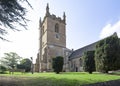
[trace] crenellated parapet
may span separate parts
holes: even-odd
[[[40,23],[39,21],[40,26],[44,23],[46,18],[50,18],[57,21],[62,23],[65,24],[66,24],[66,16],[64,11],[63,16],[63,18],[59,17],[55,16],[57,15],[51,14],[50,15],[49,8],[49,4],[47,4],[46,9],[46,13],[44,19],[43,17],[43,21],[42,22],[40,17]]]

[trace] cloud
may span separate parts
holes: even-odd
[[[120,19],[119,21],[112,25],[111,23],[110,25],[110,23],[103,27],[101,32],[100,35],[100,39],[104,38],[111,35],[115,32],[117,32],[117,34],[120,38]]]

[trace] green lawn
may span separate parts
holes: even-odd
[[[65,72],[60,74],[50,73],[37,73],[33,74],[27,73],[28,74],[15,73],[14,75],[4,74],[0,74],[0,77],[6,77],[14,79],[20,82],[21,85],[22,83],[22,86],[80,86],[84,84],[88,84],[92,83],[101,82],[112,80],[120,79],[120,75],[112,75],[104,74],[96,73],[90,74],[82,72],[78,72],[74,73],[76,72],[72,73],[74,72],[67,73]],[[18,86],[20,86],[19,84]]]

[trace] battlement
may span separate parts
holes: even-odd
[[[42,22],[40,18],[40,26],[44,23],[46,18],[50,18],[57,21],[62,23],[65,24],[66,24],[66,16],[64,11],[63,15],[63,19],[60,17],[56,17],[56,15],[52,14],[50,14],[49,9],[49,5],[47,4],[46,10],[46,14],[44,18],[43,17],[43,21]]]

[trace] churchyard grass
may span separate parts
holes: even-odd
[[[19,84],[16,86],[22,86],[20,85],[25,86],[81,86],[81,85],[94,83],[107,81],[120,79],[120,75],[112,75],[108,74],[96,73],[96,72],[92,74],[90,74],[83,72],[66,72],[58,74],[52,73],[33,73],[35,74],[28,73],[24,74],[18,73],[14,73],[13,75],[7,74],[0,74],[0,77],[4,78],[5,76],[7,78],[6,83],[7,81],[8,80],[10,79],[7,79],[8,78],[10,78],[12,80],[13,78],[13,82],[15,80],[17,81],[13,83]]]

